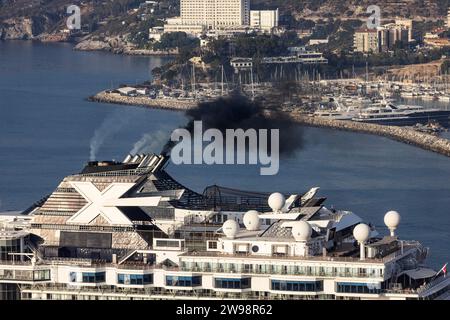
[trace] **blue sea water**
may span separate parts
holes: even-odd
[[[96,159],[122,159],[139,140],[146,141],[146,137],[152,140],[147,146],[157,152],[169,132],[187,121],[182,113],[87,102],[85,98],[101,90],[124,83],[135,83],[150,78],[151,69],[165,62],[166,58],[121,56],[97,52],[75,52],[69,44],[44,44],[20,42],[0,42],[0,211],[23,209],[53,190],[64,176],[79,171],[93,152]],[[289,159],[282,159],[279,174],[275,176],[259,176],[259,166],[209,166],[197,165],[181,166],[169,165],[168,171],[183,184],[200,192],[207,186],[215,184],[241,189],[301,193],[314,186],[321,187],[320,195],[328,198],[326,205],[353,211],[379,227],[379,232],[384,233],[383,214],[392,208],[401,212],[402,220],[398,232],[401,238],[419,240],[431,248],[430,263],[437,269],[450,258],[450,159],[446,157],[380,137],[315,128],[303,128],[299,137],[304,140],[304,147]]]

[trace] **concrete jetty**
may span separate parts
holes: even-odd
[[[328,119],[306,115],[302,113],[289,112],[290,117],[295,121],[302,125],[363,133],[371,134],[386,137],[404,143],[412,145],[450,157],[450,140],[438,137],[429,133],[421,132],[405,127],[389,126],[348,121]],[[179,111],[182,111],[197,107],[197,102],[190,100],[166,99],[150,99],[147,97],[126,97],[116,93],[107,93],[103,91],[88,99],[91,101],[138,106]]]
[[[412,145],[450,157],[450,140],[444,139],[428,133],[420,132],[414,130],[410,128],[405,127],[389,126],[348,121],[327,119],[309,116],[302,114],[291,113],[293,119],[297,122],[301,124],[316,127],[330,128],[332,129],[356,132],[371,134],[386,137],[401,142]]]
[[[139,106],[153,108],[175,110],[181,111],[197,107],[197,102],[192,100],[185,100],[166,98],[168,99],[155,98],[157,99],[151,99],[145,96],[139,96],[135,97],[123,96],[117,93],[108,93],[104,91],[88,98],[89,101],[126,105]]]

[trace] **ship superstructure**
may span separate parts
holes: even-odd
[[[418,242],[401,240],[395,233],[401,217],[395,212],[387,213],[385,220],[391,231],[388,236],[381,237],[373,226],[364,224],[361,218],[349,211],[327,209],[324,205],[325,198],[316,197],[318,187],[299,195],[268,194],[242,191],[214,186],[207,188],[203,194],[196,193],[177,182],[165,171],[166,157],[159,155],[130,155],[122,162],[91,162],[80,173],[64,178],[53,193],[35,204],[21,215],[3,219],[0,235],[0,299],[243,299],[445,299],[449,297],[450,281],[445,275],[423,266],[428,250]]]

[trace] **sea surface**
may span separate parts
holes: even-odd
[[[101,90],[124,83],[135,84],[151,77],[151,69],[164,63],[168,58],[123,56],[97,52],[75,52],[69,44],[43,44],[19,41],[15,42],[0,42],[0,211],[24,209],[51,192],[66,175],[78,172],[91,157],[100,160],[112,159],[121,160],[131,151],[158,151],[172,130],[184,124],[186,119],[182,113],[125,106],[91,103],[84,99]],[[377,226],[380,233],[388,233],[383,224],[383,214],[389,210],[398,210],[403,217],[397,233],[401,238],[418,240],[431,248],[430,264],[438,269],[450,259],[450,158],[377,136],[315,128],[301,128],[297,138],[304,140],[303,147],[290,158],[281,160],[279,175],[261,177],[257,166],[214,166],[194,165],[184,166],[168,165],[168,171],[183,184],[199,192],[207,186],[215,184],[239,189],[272,192],[301,193],[312,187],[321,187],[320,195],[327,197],[327,207],[351,210]]]

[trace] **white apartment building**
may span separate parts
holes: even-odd
[[[250,25],[251,27],[259,29],[263,31],[270,32],[279,25],[279,13],[278,9],[274,10],[250,10]]]
[[[250,0],[181,0],[181,16],[182,24],[191,25],[201,25],[205,26],[209,29],[217,29],[247,25],[249,25],[250,7]]]

